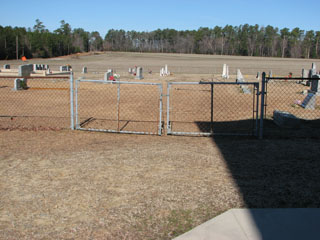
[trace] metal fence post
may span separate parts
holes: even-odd
[[[118,82],[117,91],[117,123],[118,121],[117,125],[118,123],[117,130],[119,133],[120,129],[120,82]]]
[[[213,133],[213,88],[214,84],[213,83],[209,84],[211,85],[211,121],[210,125],[211,129],[211,133]]]
[[[261,97],[260,114],[260,124],[259,135],[259,139],[262,139],[263,137],[263,128],[264,114],[265,94],[266,75],[266,74],[264,71],[262,74],[262,82],[261,91],[260,95],[261,93]]]
[[[162,84],[160,84],[159,87],[160,96],[159,111],[159,128],[158,133],[160,137],[162,133],[162,107],[163,95]]]
[[[71,126],[70,124],[71,130],[74,130],[75,129],[74,124],[74,83],[73,72],[71,72],[70,75],[70,81],[69,79],[70,83],[70,110]]]
[[[170,134],[171,133],[170,122],[170,83],[167,83],[167,134]]]
[[[76,80],[75,83],[75,124],[76,122],[75,127],[77,130],[80,127],[79,123],[78,112],[79,105],[78,98],[78,92],[79,84],[79,80]]]

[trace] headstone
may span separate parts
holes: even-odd
[[[37,64],[33,64],[33,70],[34,72],[38,70],[37,68]]]
[[[105,81],[110,81],[111,79],[112,76],[113,78],[113,70],[111,69],[107,69],[109,70],[105,73],[104,78]]]
[[[164,70],[165,72],[164,68],[161,68],[160,71],[160,76],[164,76]]]
[[[272,78],[273,77],[273,73],[271,69],[269,72],[269,77]],[[260,78],[260,71],[259,73],[259,80]]]
[[[245,80],[240,70],[241,69],[237,69],[237,73],[236,82],[239,83],[244,83],[245,81]],[[243,93],[246,94],[251,94],[251,90],[249,89],[248,85],[244,84],[240,84],[240,87]]]
[[[2,67],[5,69],[10,69],[10,65],[8,64],[6,64]]]
[[[315,109],[316,99],[316,94],[312,93],[308,93],[308,94],[303,101],[301,105],[302,107],[306,109],[310,109],[314,110]]]
[[[166,64],[165,66],[164,73],[166,76],[169,75],[168,69],[168,65]]]
[[[313,68],[316,72],[316,64],[314,63],[312,63],[312,70]]]
[[[132,68],[129,68],[128,71],[129,74],[132,74]]]
[[[137,70],[136,77],[134,78],[140,80],[143,79],[143,68],[142,67],[138,67]]]
[[[88,73],[87,72],[87,67],[85,67],[87,66],[83,67],[82,72],[84,74]]]
[[[71,70],[71,67],[69,66],[60,66],[60,72],[67,72]]]
[[[21,78],[23,79],[18,78],[14,80],[14,89],[15,91],[27,89],[28,88],[27,85],[27,79]]]
[[[260,72],[257,72],[256,78],[257,78],[259,82],[260,80]]]
[[[306,69],[302,69],[302,78],[308,78],[308,71]]]
[[[293,115],[288,112],[281,111],[277,110],[276,109],[273,113],[273,119],[275,124],[282,128],[298,128],[300,124],[300,119]]]
[[[26,65],[20,65],[18,70],[18,74],[21,78],[22,77],[30,76],[30,75],[33,70],[33,64],[30,64]]]
[[[312,78],[314,79],[318,79],[316,80],[311,80],[311,92],[317,94],[315,95],[320,95],[320,85],[319,83],[320,75],[313,75]]]
[[[229,79],[229,69],[227,64],[223,64],[223,69],[222,78],[227,79]]]
[[[241,73],[240,69],[237,69],[236,83],[237,82],[244,82],[244,79]]]

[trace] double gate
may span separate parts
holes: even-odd
[[[259,83],[193,82],[173,82],[167,84],[166,93],[163,93],[162,84],[158,83],[91,80],[80,80],[75,81],[74,117],[75,121],[74,128],[80,130],[127,133],[161,135],[165,132],[169,135],[193,135],[204,136],[215,135],[258,135],[258,119]],[[166,111],[163,113],[163,105],[166,105]]]

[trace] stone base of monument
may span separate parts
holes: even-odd
[[[27,83],[27,79],[24,78],[20,79],[18,78],[14,80],[14,89],[12,89],[16,91],[20,90],[24,90],[28,89]]]
[[[276,109],[273,113],[273,120],[275,124],[282,128],[299,128],[301,123],[301,119],[298,118],[292,114],[291,113],[277,110]]]

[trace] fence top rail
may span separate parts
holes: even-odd
[[[0,76],[0,78],[19,78],[34,79],[68,79],[71,77],[69,76]]]
[[[319,78],[308,78],[298,77],[294,77],[288,78],[290,77],[266,77],[267,80],[319,80]]]
[[[159,86],[162,84],[160,83],[143,82],[136,82],[120,81],[112,81],[98,80],[82,79],[77,79],[76,81],[80,82],[84,82],[99,83],[107,83],[111,84],[109,83],[116,84],[130,84],[147,85],[155,85]]]
[[[169,82],[168,85],[198,85],[202,84],[213,85],[259,85],[259,82]]]

